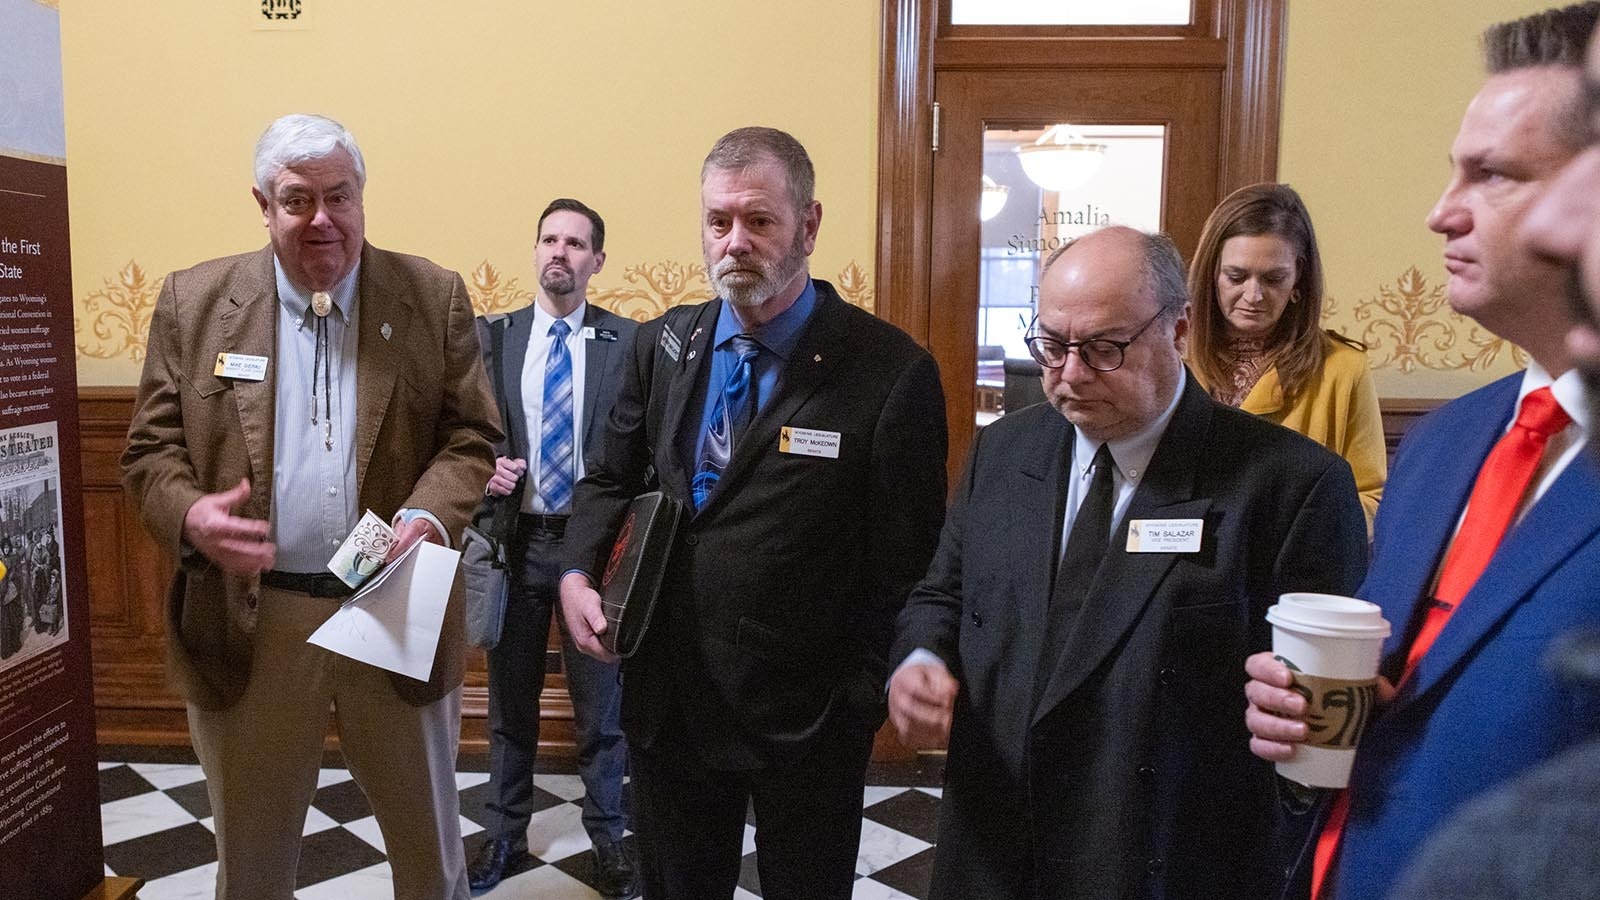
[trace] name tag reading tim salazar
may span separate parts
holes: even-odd
[[[841,433],[829,431],[783,426],[780,432],[779,450],[784,453],[838,459]]]
[[[1173,519],[1169,520],[1137,519],[1130,522],[1126,548],[1128,553],[1195,553],[1200,551],[1204,519]]]

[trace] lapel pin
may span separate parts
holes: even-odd
[[[697,327],[690,336],[689,341],[692,342],[702,333],[703,329],[702,327]]]
[[[687,359],[692,361],[696,356],[696,350],[690,350],[688,354]]]
[[[814,356],[814,362],[820,363],[822,360],[822,355],[818,354]]]
[[[393,329],[389,323],[385,322],[380,326],[380,333],[384,340],[389,341],[392,335]]]

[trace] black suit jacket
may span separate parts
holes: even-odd
[[[496,455],[530,461],[530,472],[521,483],[524,490],[533,488],[529,425],[523,407],[522,378],[535,312],[533,303],[501,317],[479,317],[477,321],[485,368],[505,425],[505,438],[494,446]],[[623,365],[630,351],[638,323],[587,303],[582,326],[595,329],[585,348],[583,395],[583,421],[576,424],[586,449],[603,440],[605,423],[621,385]],[[493,356],[494,328],[504,329],[498,375]],[[505,537],[509,540],[515,533],[514,527]]]
[[[945,507],[945,405],[933,358],[900,330],[844,302],[827,282],[816,281],[817,304],[772,394],[741,439],[715,491],[696,515],[689,497],[694,461],[682,458],[680,435],[701,428],[702,410],[691,400],[706,383],[720,301],[674,310],[640,328],[605,438],[590,445],[587,476],[579,483],[566,538],[570,567],[600,573],[622,514],[632,497],[656,485],[688,504],[652,624],[638,654],[624,663],[623,727],[631,744],[650,747],[669,723],[676,743],[695,747],[706,762],[719,768],[750,768],[798,758],[829,728],[875,730],[883,718],[882,692],[894,619],[932,554]],[[778,452],[783,425],[839,433],[838,459]]]
[[[1366,559],[1365,522],[1348,464],[1308,439],[1212,401],[1191,378],[1092,584],[1080,620],[1057,653],[1037,703],[1033,701],[1060,533],[1073,428],[1051,405],[1039,404],[1004,417],[978,435],[934,563],[900,618],[895,660],[920,646],[937,653],[961,683],[947,764],[933,896],[937,898],[1255,898],[1278,895],[1290,844],[1270,765],[1251,756],[1240,703],[1247,654],[1271,647],[1264,613],[1282,591],[1352,592],[1361,581]],[[1129,522],[1140,519],[1203,519],[1201,550],[1193,554],[1132,554],[1124,549]]]

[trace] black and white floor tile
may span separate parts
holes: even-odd
[[[202,771],[186,751],[105,748],[99,774],[107,873],[145,878],[139,900],[208,900],[213,896],[216,867],[212,822]],[[864,797],[861,847],[856,868],[855,900],[916,900],[927,896],[939,799],[938,775],[900,766],[872,771]],[[296,896],[300,900],[389,900],[394,896],[382,838],[360,789],[331,756],[305,822]],[[594,898],[592,858],[581,822],[582,783],[575,774],[557,772],[535,775],[536,810],[529,829],[530,864],[480,896],[492,900],[588,900]],[[489,779],[481,760],[464,760],[456,777],[461,796],[463,838],[469,860],[484,838],[482,820]],[[756,874],[753,827],[746,825],[744,868],[736,898],[747,900],[761,896]]]

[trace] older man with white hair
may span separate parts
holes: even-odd
[[[168,602],[167,652],[170,677],[187,702],[191,736],[207,780],[218,848],[217,897],[289,899],[294,892],[302,826],[316,786],[331,706],[346,764],[372,805],[388,851],[397,899],[468,897],[454,777],[463,653],[461,593],[453,590],[429,680],[412,679],[332,654],[305,641],[351,591],[325,565],[368,508],[393,523],[399,537],[391,558],[420,539],[450,545],[467,522],[492,470],[498,419],[479,356],[472,312],[461,277],[420,258],[376,249],[364,241],[364,161],[351,133],[329,118],[290,114],[271,124],[256,146],[254,194],[271,242],[255,252],[213,260],[168,276],[158,299],[123,466],[125,487],[153,536],[179,564]]]

